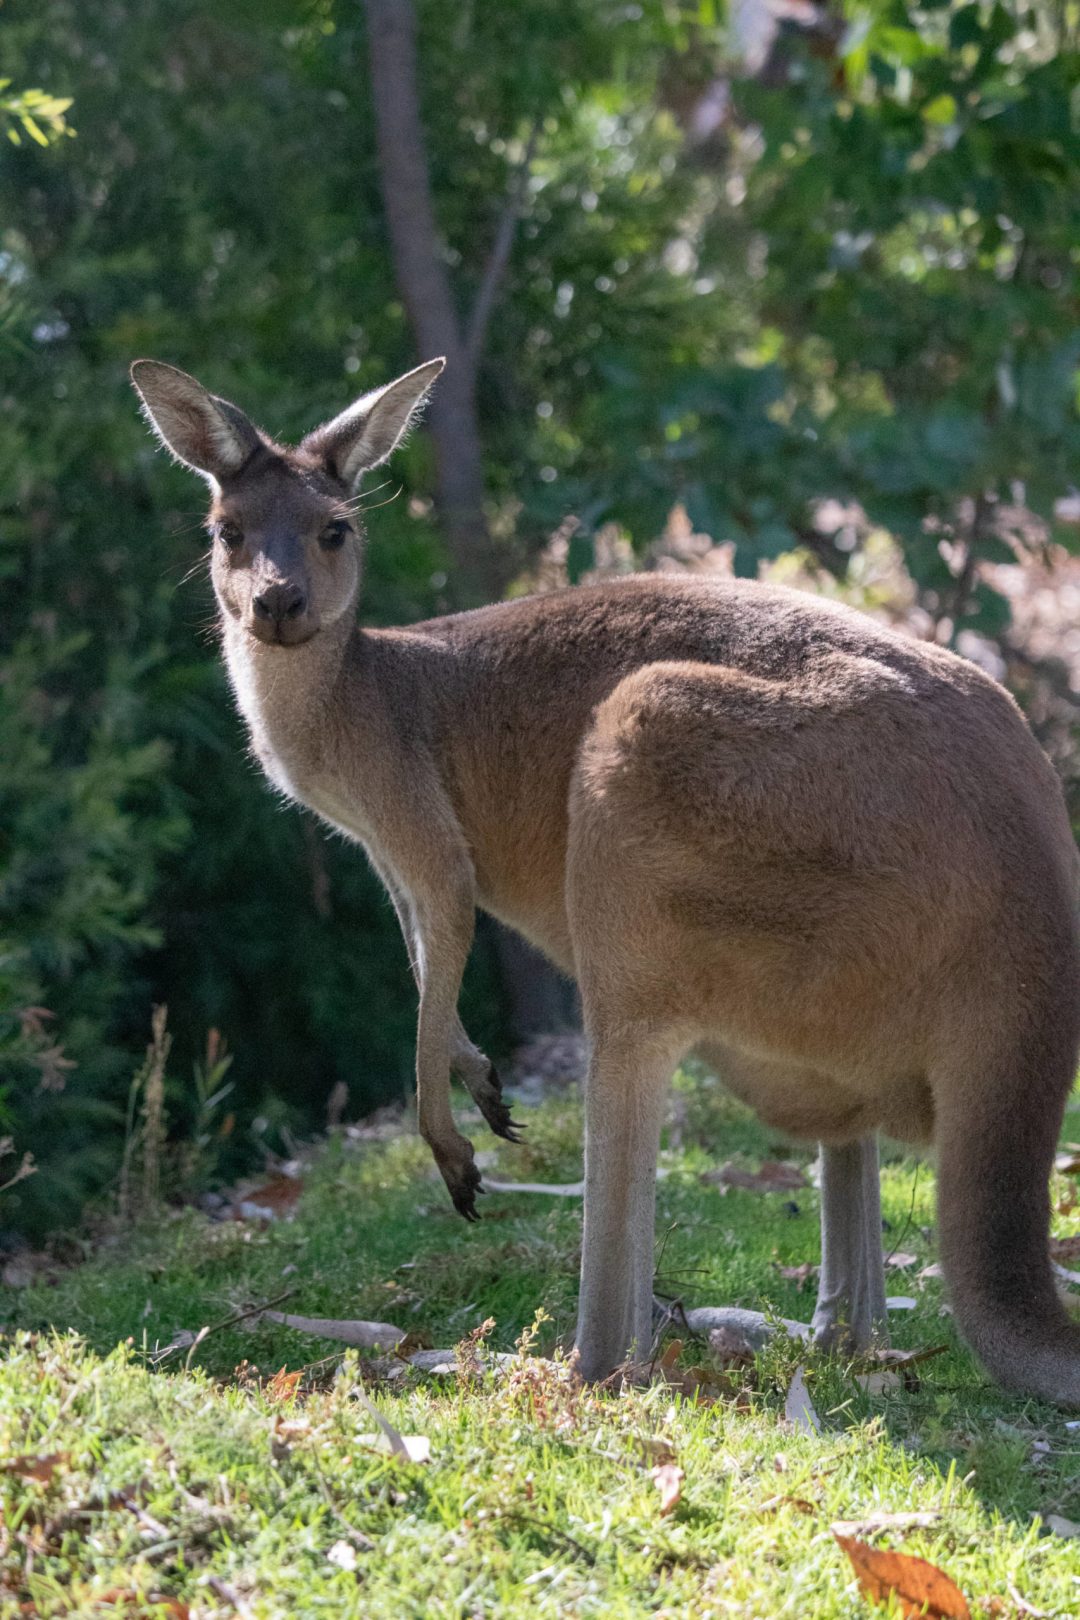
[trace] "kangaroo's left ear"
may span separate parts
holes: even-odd
[[[436,358],[405,374],[389,384],[362,397],[338,416],[316,429],[303,440],[300,449],[317,457],[329,473],[343,482],[351,492],[355,490],[364,472],[386,461],[418,416],[435,381],[445,366],[444,358]]]

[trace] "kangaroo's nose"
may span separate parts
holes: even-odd
[[[257,617],[279,624],[299,617],[306,608],[306,596],[296,584],[285,582],[269,586],[253,597],[253,610]]]

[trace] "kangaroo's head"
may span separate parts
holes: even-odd
[[[130,371],[151,427],[174,457],[206,478],[211,490],[212,580],[222,612],[262,642],[285,647],[300,645],[353,609],[360,583],[361,551],[357,496],[363,474],[387,460],[417,415],[445,362],[437,358],[367,395],[290,449],[272,442],[236,406],[212,394],[186,373],[158,361],[138,360]]]

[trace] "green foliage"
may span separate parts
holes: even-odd
[[[51,141],[62,136],[75,134],[66,119],[66,114],[72,103],[71,98],[51,96],[37,89],[15,91],[11,89],[11,79],[0,78],[0,125],[13,145],[20,146],[24,134],[40,146],[47,147]]]

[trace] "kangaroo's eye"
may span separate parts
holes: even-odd
[[[225,520],[218,523],[216,531],[218,537],[228,549],[233,550],[240,546],[243,540],[243,532],[239,524],[229,520]]]
[[[350,526],[346,520],[338,519],[329,523],[320,534],[320,543],[324,549],[332,550],[340,548],[350,532]]]

